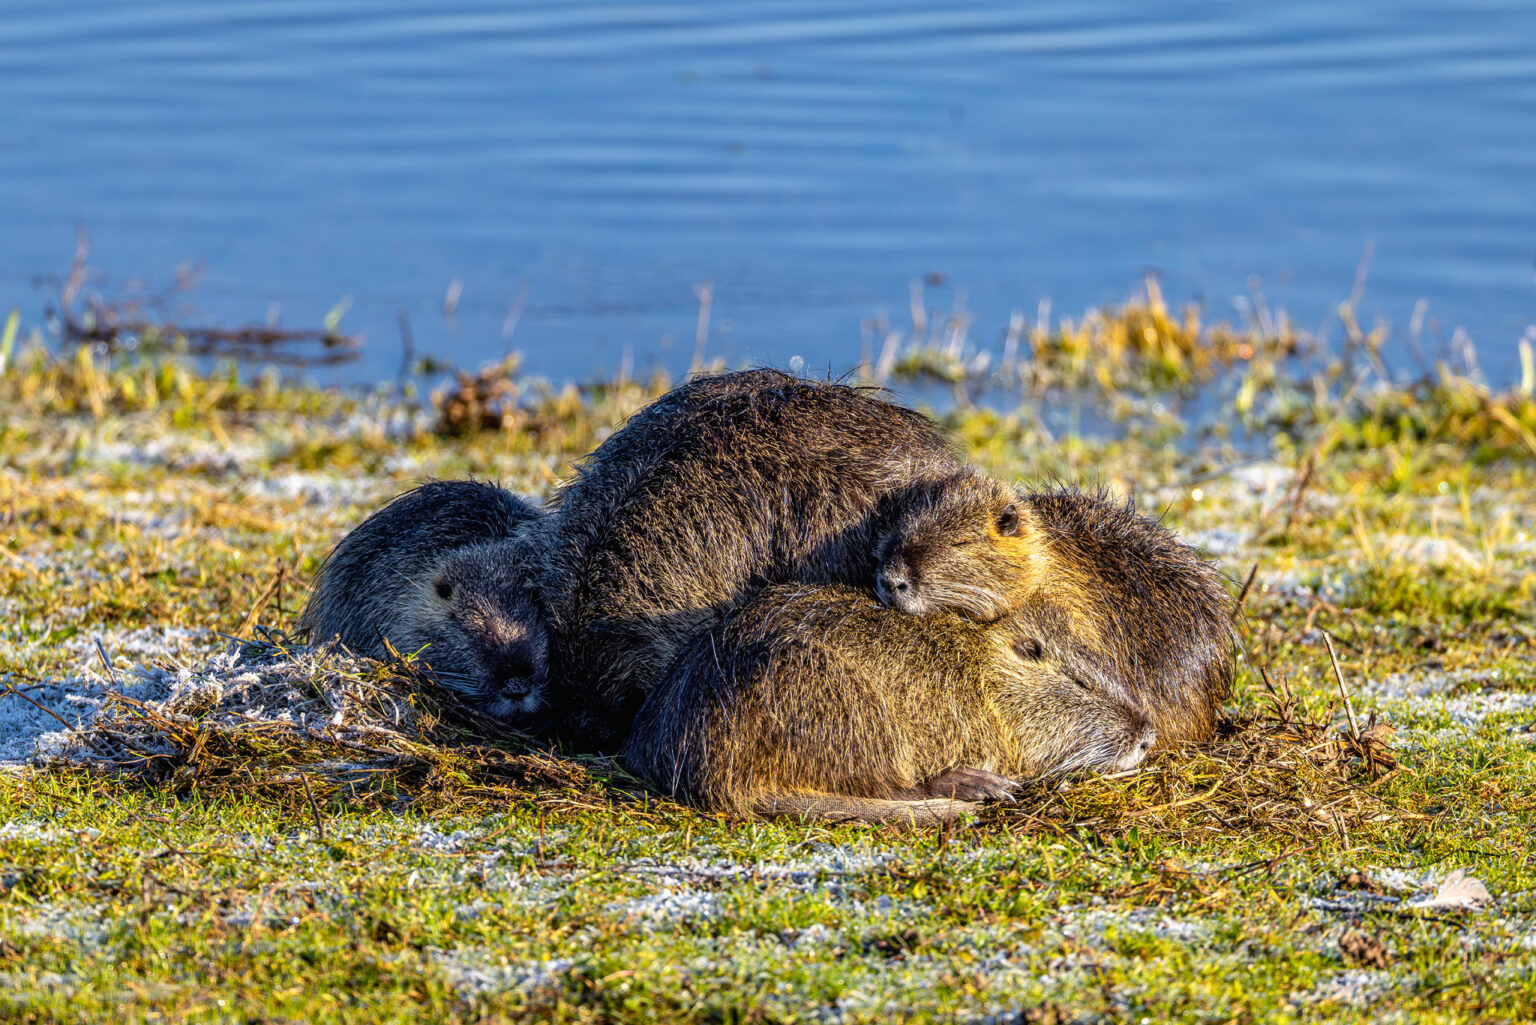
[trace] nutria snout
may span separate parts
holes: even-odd
[[[528,560],[523,541],[499,541],[453,550],[436,565],[428,588],[420,589],[415,597],[419,603],[415,617],[403,616],[396,629],[400,639],[391,641],[401,654],[415,653],[440,681],[484,714],[507,721],[530,718],[544,706],[547,678],[548,639],[536,593],[528,584],[523,564]],[[402,643],[421,646],[407,650]]]

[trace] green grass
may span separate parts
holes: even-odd
[[[617,767],[472,746],[460,725],[426,693],[388,759],[289,728],[245,728],[209,710],[119,709],[120,735],[160,741],[149,773],[54,763],[0,774],[0,1019],[23,1021],[993,1021],[1530,1020],[1536,1012],[1536,473],[1517,433],[1478,403],[1439,409],[1421,392],[1410,425],[1362,407],[1317,408],[1257,464],[1222,446],[1042,437],[1030,408],[950,414],[974,459],[995,473],[1105,483],[1220,555],[1236,589],[1253,565],[1232,731],[1208,746],[1160,756],[1138,776],[1042,788],[953,828],[914,831],[720,820],[650,797]],[[559,391],[517,380],[514,394],[469,382],[494,429],[444,419],[445,399],[413,411],[382,394],[350,395],[196,373],[173,361],[126,365],[51,360],[23,346],[0,377],[0,669],[18,688],[101,672],[98,638],[121,681],[154,660],[200,666],[242,627],[291,628],[305,581],[330,543],[381,501],[424,476],[482,475],[539,495],[664,381]],[[1410,907],[1457,867],[1483,879],[1496,901],[1481,911]],[[1159,342],[1159,374],[1206,361],[1188,352],[1191,326],[1141,311]],[[1355,714],[1396,727],[1354,744],[1320,631],[1332,634]],[[372,667],[330,667],[362,690],[400,687]],[[1095,327],[1118,344],[1146,335]]]

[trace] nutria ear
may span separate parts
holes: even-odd
[[[1045,654],[1043,644],[1038,638],[1030,637],[1024,637],[1015,641],[1013,645],[1014,651],[1020,658],[1031,661],[1037,661],[1043,658]]]
[[[996,525],[999,533],[1003,536],[1012,536],[1018,533],[1021,520],[1017,503],[1010,503],[997,514]]]

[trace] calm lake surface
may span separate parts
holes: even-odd
[[[1043,297],[1058,315],[1125,299],[1152,270],[1169,298],[1229,317],[1254,277],[1268,300],[1315,327],[1349,294],[1364,249],[1375,246],[1362,310],[1404,333],[1420,298],[1429,304],[1422,347],[1431,358],[1464,326],[1490,379],[1508,381],[1517,371],[1516,344],[1536,320],[1536,2],[1435,3],[1310,0],[1270,4],[1128,2],[906,4],[900,0],[660,3],[401,4],[388,1],[0,3],[0,304],[38,323],[69,263],[77,224],[86,226],[108,292],[136,278],[163,286],[181,264],[207,264],[186,319],[316,326],[344,295],[352,299],[341,325],[369,338],[363,363],[316,375],[324,381],[393,378],[400,361],[399,312],[408,312],[419,349],[470,367],[516,347],[537,373],[564,379],[657,362],[683,370],[693,355],[699,284],[713,283],[708,355],[845,371],[858,360],[862,323],[881,314],[905,325],[911,281],[935,274],[925,302],[942,313],[962,301],[976,342],[995,346],[1015,308],[1032,320]],[[444,298],[458,281],[457,316],[444,316]]]

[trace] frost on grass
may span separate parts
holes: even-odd
[[[563,986],[564,981],[576,963],[574,959],[561,958],[505,964],[496,963],[493,950],[467,949],[432,949],[428,955],[462,997],[472,998],[494,993],[517,991],[530,997],[556,994]]]
[[[38,683],[12,682],[16,692],[0,694],[0,768],[14,769],[33,760],[46,761],[90,758],[87,737],[93,736],[100,713],[118,696],[149,702],[165,699],[168,689],[160,676],[135,674],[115,682],[83,665],[78,674]]]
[[[924,904],[882,893],[869,899],[862,895],[866,876],[891,861],[895,853],[880,853],[849,846],[818,844],[809,857],[748,863],[727,860],[709,861],[690,856],[667,862],[648,857],[624,864],[625,874],[649,884],[658,884],[651,893],[606,905],[605,912],[629,928],[649,929],[666,926],[697,926],[722,917],[725,912],[718,891],[737,886],[785,895],[802,908],[820,907],[848,925],[868,929],[884,929],[893,923],[917,921],[928,912]],[[811,933],[811,942],[819,942],[819,934]]]
[[[160,661],[107,675],[83,665],[80,675],[27,688],[36,705],[9,695],[0,724],[0,758],[13,765],[26,761],[119,765],[165,748],[165,733],[178,727],[216,728],[235,734],[279,730],[290,736],[344,745],[364,742],[373,747],[407,742],[421,715],[403,683],[378,674],[376,665],[335,653],[263,644],[236,644],[191,665]]]
[[[1364,1010],[1400,989],[1411,988],[1414,984],[1414,978],[1385,970],[1348,969],[1339,972],[1322,981],[1311,990],[1291,993],[1290,1002],[1299,1005],[1336,1004]]]
[[[101,658],[103,652],[115,668],[128,668],[155,659],[179,660],[209,653],[213,636],[209,631],[168,625],[149,625],[128,629],[94,629],[87,632],[78,630],[72,621],[85,613],[80,607],[65,606],[54,610],[54,619],[60,624],[59,629],[29,640],[7,641],[4,626],[0,626],[0,664],[20,666],[43,654],[59,657],[68,665],[78,667],[78,671],[93,682],[102,666]],[[101,576],[98,571],[82,571],[76,575],[82,579]]]
[[[747,863],[727,858],[711,860],[695,855],[663,861],[651,858],[639,858],[628,867],[632,871],[657,877],[700,882],[717,883],[765,879],[788,882],[801,889],[841,889],[843,881],[878,870],[900,857],[899,852],[847,844],[820,843],[811,846],[808,856],[785,860]]]
[[[220,443],[179,434],[163,434],[139,440],[102,440],[83,448],[82,457],[86,463],[110,467],[114,464],[148,466],[182,472],[231,472],[266,458],[271,454],[263,447],[255,444],[226,442]]]
[[[107,943],[113,931],[104,915],[105,908],[100,905],[60,905],[47,901],[27,905],[16,914],[8,928],[14,935],[45,937],[62,940],[84,948],[98,948]]]
[[[660,927],[697,924],[720,917],[721,910],[718,898],[712,894],[684,888],[665,888],[653,894],[611,904],[605,909],[607,913],[629,925],[648,929]]]
[[[415,838],[415,843],[422,848],[435,853],[456,854],[463,850],[464,845],[480,838],[484,834],[475,830],[455,830],[446,832],[427,826],[422,827]]]
[[[1211,529],[1183,531],[1180,536],[1183,541],[1210,556],[1226,558],[1245,554],[1250,550],[1253,540],[1251,532],[1235,530],[1228,527],[1215,527]]]
[[[1098,906],[1084,908],[1075,906],[1063,909],[1064,922],[1061,932],[1067,937],[1097,946],[1103,945],[1107,936],[1136,934],[1183,944],[1197,944],[1213,935],[1212,922],[1177,918],[1154,908],[1139,908],[1123,909]]]
[[[1364,680],[1359,686],[1362,693],[1404,725],[1404,739],[1426,746],[1451,743],[1477,733],[1490,724],[1506,723],[1509,733],[1528,732],[1532,712],[1536,710],[1536,692],[1512,689],[1519,681],[1509,679],[1496,667],[1484,669],[1398,672]]]

